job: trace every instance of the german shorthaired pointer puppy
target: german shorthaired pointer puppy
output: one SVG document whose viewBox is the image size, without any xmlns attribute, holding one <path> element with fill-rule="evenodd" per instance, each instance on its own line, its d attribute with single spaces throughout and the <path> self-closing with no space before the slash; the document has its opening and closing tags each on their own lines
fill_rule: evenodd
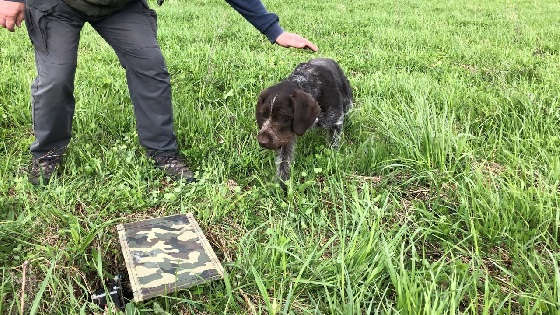
<svg viewBox="0 0 560 315">
<path fill-rule="evenodd" d="M 283 181 L 287 180 L 290 175 L 290 164 L 292 159 L 296 136 L 302 136 L 306 130 L 314 126 L 318 126 L 328 130 L 331 138 L 331 147 L 337 149 L 345 115 L 352 106 L 353 99 L 352 92 L 349 82 L 338 64 L 332 59 L 318 58 L 299 64 L 289 77 L 277 84 L 266 89 L 260 94 L 256 108 L 256 118 L 259 129 L 257 138 L 260 145 L 264 148 L 276 151 L 277 176 Z"/>
</svg>

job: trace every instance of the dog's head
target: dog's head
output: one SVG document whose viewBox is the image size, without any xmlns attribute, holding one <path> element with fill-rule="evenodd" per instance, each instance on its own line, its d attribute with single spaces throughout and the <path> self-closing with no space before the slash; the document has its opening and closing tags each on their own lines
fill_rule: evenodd
<svg viewBox="0 0 560 315">
<path fill-rule="evenodd" d="M 293 141 L 296 135 L 300 136 L 313 125 L 320 111 L 320 107 L 314 98 L 309 94 L 300 89 L 293 83 L 284 82 L 264 90 L 260 95 L 256 107 L 256 118 L 259 129 L 257 140 L 262 147 L 275 150 Z"/>
</svg>

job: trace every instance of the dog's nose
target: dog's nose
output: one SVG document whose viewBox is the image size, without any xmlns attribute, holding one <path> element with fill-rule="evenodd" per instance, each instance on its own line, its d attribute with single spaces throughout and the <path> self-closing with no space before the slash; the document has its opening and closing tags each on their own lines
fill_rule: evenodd
<svg viewBox="0 0 560 315">
<path fill-rule="evenodd" d="M 270 148 L 272 145 L 272 138 L 269 134 L 265 133 L 260 133 L 257 135 L 257 139 L 258 141 L 260 146 L 266 148 Z"/>
</svg>

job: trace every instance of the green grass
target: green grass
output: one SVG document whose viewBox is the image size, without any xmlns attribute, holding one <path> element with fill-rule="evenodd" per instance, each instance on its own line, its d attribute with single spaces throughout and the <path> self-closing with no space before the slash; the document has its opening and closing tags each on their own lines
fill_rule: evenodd
<svg viewBox="0 0 560 315">
<path fill-rule="evenodd" d="M 318 54 L 271 45 L 222 0 L 168 1 L 159 9 L 159 40 L 172 76 L 176 130 L 182 151 L 202 178 L 195 186 L 170 182 L 150 166 L 139 145 L 123 70 L 109 46 L 87 25 L 82 32 L 76 81 L 76 110 L 72 140 L 60 175 L 47 188 L 33 188 L 27 181 L 24 171 L 29 161 L 28 148 L 32 141 L 28 86 L 35 74 L 32 49 L 24 28 L 13 34 L 0 31 L 0 313 L 19 313 L 23 261 L 30 260 L 26 283 L 25 309 L 47 314 L 89 312 L 96 310 L 87 301 L 87 291 L 100 285 L 100 279 L 125 271 L 115 227 L 117 223 L 193 211 L 227 270 L 227 279 L 126 307 L 129 313 L 346 313 L 418 313 L 553 314 L 560 308 L 560 2 L 551 0 L 493 1 L 399 1 L 266 0 L 265 5 L 280 16 L 283 27 L 312 39 L 321 48 Z M 274 154 L 260 150 L 255 139 L 254 105 L 259 91 L 287 76 L 296 64 L 318 56 L 335 58 L 341 64 L 355 90 L 356 103 L 338 153 L 327 148 L 322 131 L 312 131 L 299 140 L 288 196 L 274 182 Z"/>
</svg>

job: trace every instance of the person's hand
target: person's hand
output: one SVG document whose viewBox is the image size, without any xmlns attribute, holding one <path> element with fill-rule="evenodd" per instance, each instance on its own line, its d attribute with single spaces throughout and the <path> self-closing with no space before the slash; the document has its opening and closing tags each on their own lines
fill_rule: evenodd
<svg viewBox="0 0 560 315">
<path fill-rule="evenodd" d="M 277 44 L 284 47 L 305 48 L 311 49 L 312 51 L 316 52 L 318 51 L 318 47 L 308 40 L 304 38 L 297 34 L 287 32 L 283 32 L 276 40 Z"/>
<path fill-rule="evenodd" d="M 24 10 L 25 6 L 24 3 L 9 1 L 0 0 L 0 27 L 5 28 L 12 32 L 14 31 L 16 24 L 19 28 L 24 18 Z"/>
</svg>

